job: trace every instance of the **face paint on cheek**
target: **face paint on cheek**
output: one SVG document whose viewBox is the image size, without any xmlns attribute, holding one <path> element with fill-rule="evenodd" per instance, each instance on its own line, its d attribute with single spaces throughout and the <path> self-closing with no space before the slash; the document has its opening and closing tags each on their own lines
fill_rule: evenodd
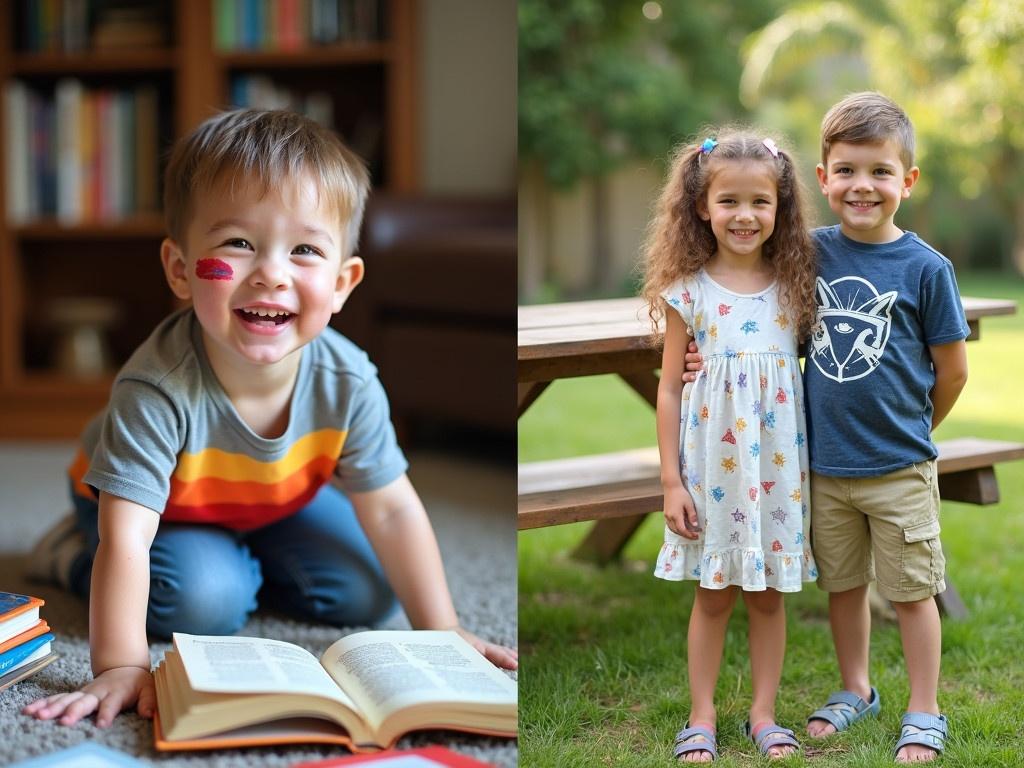
<svg viewBox="0 0 1024 768">
<path fill-rule="evenodd" d="M 205 258 L 197 261 L 195 267 L 196 276 L 202 279 L 213 280 L 231 280 L 233 276 L 233 271 L 230 265 L 220 259 L 212 258 Z"/>
</svg>

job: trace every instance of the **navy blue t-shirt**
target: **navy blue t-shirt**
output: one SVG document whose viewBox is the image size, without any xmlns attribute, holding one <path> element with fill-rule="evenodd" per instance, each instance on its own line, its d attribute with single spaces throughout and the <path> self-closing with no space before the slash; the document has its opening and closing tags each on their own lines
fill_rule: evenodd
<svg viewBox="0 0 1024 768">
<path fill-rule="evenodd" d="M 816 289 L 819 322 L 808 345 L 805 367 L 805 387 L 811 468 L 820 474 L 838 476 L 878 476 L 938 455 L 930 434 L 933 409 L 930 394 L 936 380 L 928 347 L 962 340 L 969 334 L 951 262 L 911 232 L 888 244 L 865 244 L 847 238 L 836 225 L 812 231 L 820 260 Z"/>
</svg>

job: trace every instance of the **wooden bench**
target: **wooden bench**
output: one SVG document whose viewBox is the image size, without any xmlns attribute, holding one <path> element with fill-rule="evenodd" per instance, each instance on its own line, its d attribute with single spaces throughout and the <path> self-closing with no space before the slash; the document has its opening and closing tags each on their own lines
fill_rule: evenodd
<svg viewBox="0 0 1024 768">
<path fill-rule="evenodd" d="M 583 521 L 641 515 L 661 510 L 663 502 L 658 451 L 656 447 L 598 455 L 520 464 L 518 483 L 519 492 L 518 526 L 521 530 Z M 961 438 L 940 442 L 938 463 L 940 494 L 943 499 L 983 505 L 998 503 L 999 497 L 993 464 L 1024 458 L 1024 444 L 974 438 Z"/>
<path fill-rule="evenodd" d="M 598 455 L 520 464 L 518 526 L 520 530 L 591 520 L 602 520 L 606 529 L 596 537 L 593 531 L 576 550 L 577 557 L 604 563 L 616 556 L 620 547 L 650 512 L 660 511 L 663 506 L 658 448 L 648 448 Z M 1000 499 L 994 469 L 996 463 L 1024 458 L 1024 444 L 975 438 L 958 438 L 938 443 L 938 465 L 940 494 L 943 499 L 978 504 L 995 504 Z M 938 605 L 945 614 L 955 618 L 965 618 L 967 610 L 951 579 L 947 577 L 945 591 L 937 596 Z M 873 605 L 885 602 L 873 594 Z"/>
</svg>

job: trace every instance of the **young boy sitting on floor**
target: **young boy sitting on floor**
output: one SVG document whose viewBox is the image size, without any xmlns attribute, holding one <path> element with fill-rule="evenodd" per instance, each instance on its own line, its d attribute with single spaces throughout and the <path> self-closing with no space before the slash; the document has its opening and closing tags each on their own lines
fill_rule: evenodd
<svg viewBox="0 0 1024 768">
<path fill-rule="evenodd" d="M 354 254 L 370 180 L 361 162 L 330 132 L 308 119 L 283 111 L 239 110 L 212 117 L 177 144 L 167 165 L 164 201 L 169 237 L 161 245 L 161 259 L 171 290 L 192 305 L 164 320 L 118 373 L 107 409 L 87 427 L 70 476 L 76 513 L 72 523 L 48 537 L 34 558 L 55 579 L 90 601 L 90 641 L 94 679 L 79 691 L 51 695 L 25 706 L 25 713 L 69 725 L 96 711 L 98 726 L 108 726 L 119 712 L 134 705 L 141 716 L 152 716 L 155 706 L 147 633 L 166 638 L 173 632 L 225 635 L 239 630 L 260 601 L 302 618 L 340 626 L 367 625 L 386 617 L 399 599 L 414 628 L 456 630 L 494 663 L 514 669 L 516 651 L 483 641 L 459 627 L 431 524 L 405 472 L 407 466 L 390 422 L 387 398 L 366 355 L 327 325 L 363 277 L 365 263 Z"/>
</svg>

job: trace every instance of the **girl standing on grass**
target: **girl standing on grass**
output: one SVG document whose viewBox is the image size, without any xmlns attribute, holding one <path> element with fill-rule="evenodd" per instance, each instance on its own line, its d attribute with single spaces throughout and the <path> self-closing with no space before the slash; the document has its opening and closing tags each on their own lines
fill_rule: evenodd
<svg viewBox="0 0 1024 768">
<path fill-rule="evenodd" d="M 775 700 L 784 659 L 786 626 L 781 593 L 798 591 L 818 574 L 810 551 L 806 435 L 798 341 L 806 337 L 814 321 L 815 258 L 802 213 L 799 185 L 791 158 L 770 140 L 748 131 L 731 129 L 677 150 L 650 229 L 643 294 L 654 323 L 666 316 L 662 369 L 656 406 L 666 529 L 654 575 L 670 581 L 698 580 L 687 639 L 691 706 L 689 720 L 675 740 L 675 757 L 687 762 L 709 762 L 717 758 L 715 692 L 729 616 L 740 591 L 748 610 L 753 697 L 745 731 L 762 754 L 777 759 L 800 749 L 792 731 L 775 724 Z M 705 362 L 694 383 L 683 386 L 684 353 L 694 339 Z"/>
</svg>

